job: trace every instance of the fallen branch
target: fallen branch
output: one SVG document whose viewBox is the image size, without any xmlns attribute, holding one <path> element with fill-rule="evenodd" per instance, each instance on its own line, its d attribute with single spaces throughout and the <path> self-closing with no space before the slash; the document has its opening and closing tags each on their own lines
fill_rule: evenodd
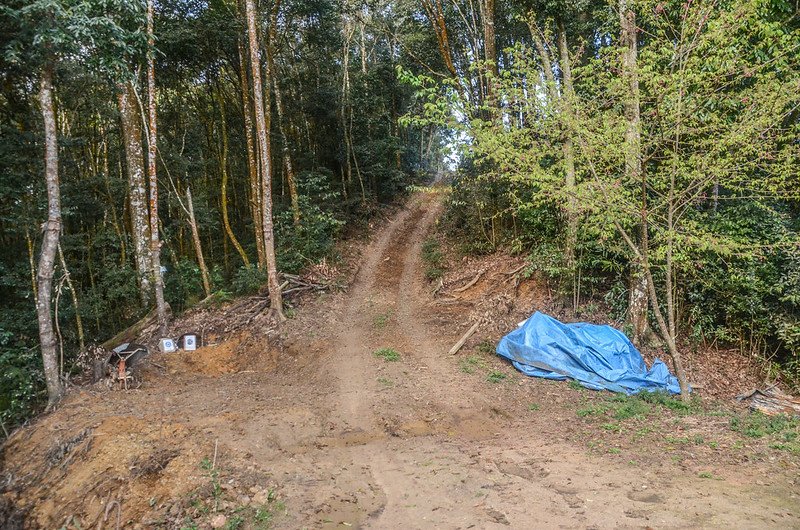
<svg viewBox="0 0 800 530">
<path fill-rule="evenodd" d="M 480 321 L 476 321 L 473 325 L 459 340 L 449 351 L 449 355 L 454 355 L 463 347 L 466 342 L 477 330 L 480 324 Z"/>
<path fill-rule="evenodd" d="M 480 279 L 485 272 L 485 270 L 481 270 L 472 280 L 465 285 L 460 288 L 454 290 L 453 292 L 458 293 L 462 292 L 467 290 L 476 284 Z"/>
<path fill-rule="evenodd" d="M 524 264 L 517 268 L 511 271 L 502 273 L 503 275 L 510 276 L 519 273 L 529 264 L 525 263 Z"/>
<path fill-rule="evenodd" d="M 154 309 L 140 320 L 105 342 L 101 346 L 106 349 L 110 350 L 119 345 L 126 342 L 130 342 L 136 338 L 143 330 L 156 322 L 158 317 L 156 308 Z M 167 311 L 169 314 L 170 310 L 169 305 L 167 303 Z"/>
</svg>

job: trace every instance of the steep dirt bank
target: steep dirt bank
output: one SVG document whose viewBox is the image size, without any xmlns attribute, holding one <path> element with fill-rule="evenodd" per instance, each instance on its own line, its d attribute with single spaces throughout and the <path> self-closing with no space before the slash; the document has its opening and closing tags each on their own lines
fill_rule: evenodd
<svg viewBox="0 0 800 530">
<path fill-rule="evenodd" d="M 713 414 L 681 417 L 657 408 L 653 417 L 608 425 L 576 414 L 576 408 L 599 406 L 602 395 L 569 388 L 566 384 L 523 378 L 489 353 L 471 349 L 481 340 L 480 333 L 458 357 L 445 354 L 468 324 L 464 305 L 436 301 L 422 275 L 421 246 L 441 209 L 436 195 L 418 194 L 376 235 L 364 254 L 356 280 L 346 293 L 326 295 L 305 307 L 282 329 L 282 350 L 264 348 L 262 355 L 243 367 L 235 358 L 244 334 L 258 335 L 259 329 L 240 330 L 195 354 L 160 358 L 167 370 L 152 370 L 140 389 L 129 391 L 86 390 L 72 393 L 58 409 L 19 432 L 3 447 L 6 509 L 24 513 L 29 527 L 115 528 L 192 528 L 226 524 L 230 527 L 331 528 L 409 528 L 676 527 L 800 528 L 797 456 L 743 438 L 727 429 L 727 418 Z M 522 285 L 526 304 L 536 304 L 531 285 Z M 382 347 L 394 350 L 395 355 L 374 356 Z"/>
</svg>

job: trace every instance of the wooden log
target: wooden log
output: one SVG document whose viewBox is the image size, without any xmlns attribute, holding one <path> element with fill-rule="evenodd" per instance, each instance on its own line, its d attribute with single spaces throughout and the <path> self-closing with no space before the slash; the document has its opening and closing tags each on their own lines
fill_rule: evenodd
<svg viewBox="0 0 800 530">
<path fill-rule="evenodd" d="M 774 386 L 772 386 L 762 391 L 757 389 L 737 397 L 738 401 L 748 401 L 750 409 L 762 412 L 767 415 L 774 415 L 783 414 L 800 417 L 800 399 L 783 393 Z"/>
<path fill-rule="evenodd" d="M 449 355 L 454 355 L 463 347 L 466 342 L 477 330 L 480 324 L 480 321 L 476 321 L 473 325 L 454 345 L 449 351 Z"/>
<path fill-rule="evenodd" d="M 153 308 L 146 316 L 108 340 L 101 345 L 105 349 L 110 350 L 119 345 L 126 342 L 130 342 L 136 338 L 144 329 L 156 322 L 158 317 L 157 310 Z M 172 311 L 167 303 L 166 308 L 168 314 Z"/>
</svg>

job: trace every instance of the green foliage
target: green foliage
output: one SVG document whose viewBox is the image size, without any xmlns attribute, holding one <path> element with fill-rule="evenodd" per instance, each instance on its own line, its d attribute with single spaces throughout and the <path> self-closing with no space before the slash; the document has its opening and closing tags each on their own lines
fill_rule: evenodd
<svg viewBox="0 0 800 530">
<path fill-rule="evenodd" d="M 331 255 L 336 240 L 345 223 L 340 206 L 341 194 L 331 189 L 329 175 L 316 172 L 305 172 L 300 176 L 298 186 L 301 193 L 299 200 L 301 215 L 299 225 L 294 225 L 292 209 L 284 209 L 278 215 L 276 221 L 276 236 L 280 250 L 278 261 L 280 269 L 287 272 L 297 272 L 305 267 Z"/>
<path fill-rule="evenodd" d="M 567 89 L 560 57 L 540 57 L 536 48 L 512 39 L 493 89 L 501 108 L 451 82 L 399 70 L 399 78 L 418 92 L 413 111 L 404 121 L 415 126 L 438 124 L 451 128 L 458 142 L 460 165 L 443 223 L 448 234 L 462 241 L 465 252 L 484 253 L 503 247 L 530 255 L 531 269 L 553 281 L 561 294 L 605 299 L 618 319 L 626 314 L 628 273 L 640 254 L 647 252 L 661 311 L 677 319 L 676 333 L 690 332 L 697 340 L 737 343 L 747 352 L 771 357 L 791 374 L 800 371 L 800 305 L 798 198 L 796 188 L 798 82 L 800 78 L 800 55 L 785 50 L 800 50 L 800 27 L 790 19 L 788 4 L 761 0 L 735 0 L 715 7 L 711 18 L 706 5 L 648 0 L 631 4 L 641 36 L 637 61 L 638 142 L 631 144 L 625 103 L 635 104 L 624 72 L 618 13 L 609 5 L 572 6 L 578 15 L 567 21 L 566 41 L 579 59 L 573 65 L 574 94 Z M 524 13 L 548 49 L 555 49 L 559 30 L 548 13 Z M 643 161 L 641 176 L 630 174 L 630 154 Z M 644 214 L 648 224 L 648 247 L 641 246 L 640 227 Z M 472 82 L 485 71 L 478 63 L 464 75 Z M 575 166 L 575 184 L 568 186 L 566 176 L 570 162 Z M 576 224 L 575 240 L 569 237 L 571 218 Z"/>
<path fill-rule="evenodd" d="M 444 256 L 440 248 L 439 240 L 433 238 L 429 238 L 424 241 L 422 248 L 422 258 L 425 265 L 425 275 L 428 280 L 431 281 L 441 278 L 444 273 Z"/>
<path fill-rule="evenodd" d="M 23 421 L 46 400 L 41 356 L 36 348 L 22 347 L 15 343 L 14 338 L 11 333 L 0 328 L 0 422 L 7 429 Z"/>
<path fill-rule="evenodd" d="M 182 311 L 200 300 L 203 296 L 202 282 L 199 268 L 195 262 L 187 259 L 181 259 L 174 268 L 167 267 L 167 271 L 164 275 L 164 291 L 165 297 L 174 311 Z"/>
<path fill-rule="evenodd" d="M 761 438 L 767 436 L 784 433 L 786 431 L 796 430 L 800 425 L 800 421 L 785 415 L 769 416 L 757 411 L 732 418 L 730 424 L 732 430 L 753 438 Z"/>
<path fill-rule="evenodd" d="M 255 265 L 242 266 L 236 273 L 231 283 L 234 292 L 239 295 L 252 294 L 258 292 L 267 282 L 267 275 L 265 270 L 259 268 Z"/>
<path fill-rule="evenodd" d="M 800 419 L 784 415 L 768 416 L 759 412 L 751 412 L 731 418 L 730 426 L 732 430 L 751 438 L 769 438 L 771 448 L 800 454 Z"/>
<path fill-rule="evenodd" d="M 396 362 L 402 360 L 398 351 L 392 348 L 385 347 L 377 350 L 374 353 L 375 356 L 384 360 L 388 362 Z"/>
<path fill-rule="evenodd" d="M 694 399 L 687 403 L 680 400 L 666 392 L 657 391 L 655 392 L 640 392 L 633 395 L 615 394 L 611 397 L 587 404 L 577 409 L 576 414 L 580 417 L 590 417 L 594 416 L 611 417 L 617 420 L 622 421 L 635 418 L 642 419 L 660 410 L 669 410 L 680 415 L 698 414 L 702 412 L 701 404 L 698 400 Z"/>
<path fill-rule="evenodd" d="M 489 355 L 495 353 L 495 346 L 493 342 L 489 340 L 484 340 L 479 343 L 477 348 L 479 352 L 485 355 Z"/>
</svg>

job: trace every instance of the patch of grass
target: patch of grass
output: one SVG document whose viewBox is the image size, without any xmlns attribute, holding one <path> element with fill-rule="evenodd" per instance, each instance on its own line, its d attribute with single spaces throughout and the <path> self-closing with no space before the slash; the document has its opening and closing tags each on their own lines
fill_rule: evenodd
<svg viewBox="0 0 800 530">
<path fill-rule="evenodd" d="M 425 273 L 426 278 L 431 281 L 441 278 L 444 273 L 444 256 L 440 247 L 439 241 L 434 238 L 427 238 L 422 245 L 422 258 L 426 266 Z"/>
<path fill-rule="evenodd" d="M 703 471 L 705 472 L 700 472 L 698 475 L 699 478 L 708 479 L 713 479 L 714 477 L 712 473 L 711 472 L 707 472 Z"/>
<path fill-rule="evenodd" d="M 395 362 L 400 361 L 400 354 L 394 348 L 381 348 L 375 351 L 374 354 L 375 356 L 383 359 L 388 362 Z"/>
<path fill-rule="evenodd" d="M 242 516 L 237 515 L 230 518 L 227 522 L 225 526 L 225 530 L 237 530 L 244 524 L 245 520 Z"/>
<path fill-rule="evenodd" d="M 376 329 L 380 329 L 384 328 L 388 324 L 391 319 L 392 313 L 391 311 L 387 311 L 387 312 L 376 315 L 373 319 L 373 325 Z"/>
<path fill-rule="evenodd" d="M 219 477 L 219 470 L 215 468 L 213 461 L 206 457 L 201 461 L 200 466 L 206 473 L 210 481 L 214 503 L 213 511 L 217 511 L 219 503 L 223 493 Z"/>
<path fill-rule="evenodd" d="M 591 403 L 585 406 L 586 407 L 579 408 L 576 412 L 579 417 L 584 417 L 605 414 L 610 408 L 609 404 L 605 402 L 601 403 Z"/>
<path fill-rule="evenodd" d="M 651 433 L 656 429 L 650 426 L 646 426 L 641 428 L 636 431 L 634 436 L 634 440 L 637 440 Z"/>
<path fill-rule="evenodd" d="M 483 340 L 478 344 L 477 348 L 480 353 L 489 354 L 493 354 L 495 351 L 495 347 L 494 343 L 488 340 Z"/>
<path fill-rule="evenodd" d="M 752 412 L 744 415 L 732 417 L 730 424 L 730 429 L 751 438 L 771 438 L 770 448 L 796 453 L 800 453 L 800 419 L 794 418 L 784 415 L 768 416 L 760 412 Z"/>
<path fill-rule="evenodd" d="M 800 427 L 800 421 L 789 417 L 785 415 L 768 416 L 760 412 L 753 412 L 745 415 L 732 418 L 730 425 L 731 429 L 752 438 L 761 438 L 765 436 L 783 433 L 783 432 Z"/>
<path fill-rule="evenodd" d="M 702 405 L 700 399 L 693 395 L 687 403 L 665 391 L 655 391 L 651 392 L 643 391 L 633 396 L 645 402 L 663 407 L 681 415 L 685 415 L 696 414 L 702 412 Z"/>
<path fill-rule="evenodd" d="M 253 517 L 254 522 L 263 524 L 269 524 L 273 518 L 273 514 L 268 506 L 263 506 L 258 508 L 257 508 Z"/>
<path fill-rule="evenodd" d="M 492 370 L 487 376 L 486 380 L 491 383 L 496 384 L 501 382 L 509 377 L 504 373 L 500 371 L 496 370 Z"/>
<path fill-rule="evenodd" d="M 618 420 L 623 420 L 633 418 L 639 418 L 646 417 L 651 411 L 651 406 L 645 401 L 624 395 L 618 395 L 611 399 L 614 412 L 614 418 Z"/>
<path fill-rule="evenodd" d="M 616 433 L 620 433 L 622 430 L 622 426 L 620 423 L 616 422 L 609 422 L 611 423 L 606 423 L 601 425 L 601 428 L 608 431 Z"/>
<path fill-rule="evenodd" d="M 669 435 L 665 435 L 664 440 L 668 443 L 674 445 L 686 445 L 690 443 L 690 439 L 687 437 L 676 437 Z"/>
<path fill-rule="evenodd" d="M 394 383 L 391 379 L 383 377 L 379 377 L 377 380 L 379 383 L 386 387 L 391 387 L 395 384 Z"/>
<path fill-rule="evenodd" d="M 613 454 L 621 454 L 622 450 L 621 449 L 616 447 L 613 447 L 608 449 L 608 453 Z"/>
<path fill-rule="evenodd" d="M 568 387 L 573 390 L 582 391 L 586 390 L 578 381 L 574 380 L 570 380 L 568 384 Z"/>
<path fill-rule="evenodd" d="M 541 409 L 540 405 L 536 403 L 532 403 L 528 405 L 528 410 L 533 412 L 538 411 Z"/>
<path fill-rule="evenodd" d="M 460 360 L 459 365 L 462 372 L 470 374 L 474 373 L 478 368 L 482 369 L 486 368 L 486 362 L 480 357 L 475 355 L 471 355 Z"/>
<path fill-rule="evenodd" d="M 577 410 L 577 414 L 581 417 L 605 415 L 611 416 L 615 419 L 621 421 L 632 419 L 645 419 L 657 409 L 667 409 L 676 413 L 680 416 L 696 413 L 702 410 L 699 401 L 684 403 L 665 392 L 641 392 L 633 395 L 617 394 L 600 402 L 591 403 Z M 571 380 L 570 387 L 574 388 L 579 387 L 579 383 Z"/>
</svg>

